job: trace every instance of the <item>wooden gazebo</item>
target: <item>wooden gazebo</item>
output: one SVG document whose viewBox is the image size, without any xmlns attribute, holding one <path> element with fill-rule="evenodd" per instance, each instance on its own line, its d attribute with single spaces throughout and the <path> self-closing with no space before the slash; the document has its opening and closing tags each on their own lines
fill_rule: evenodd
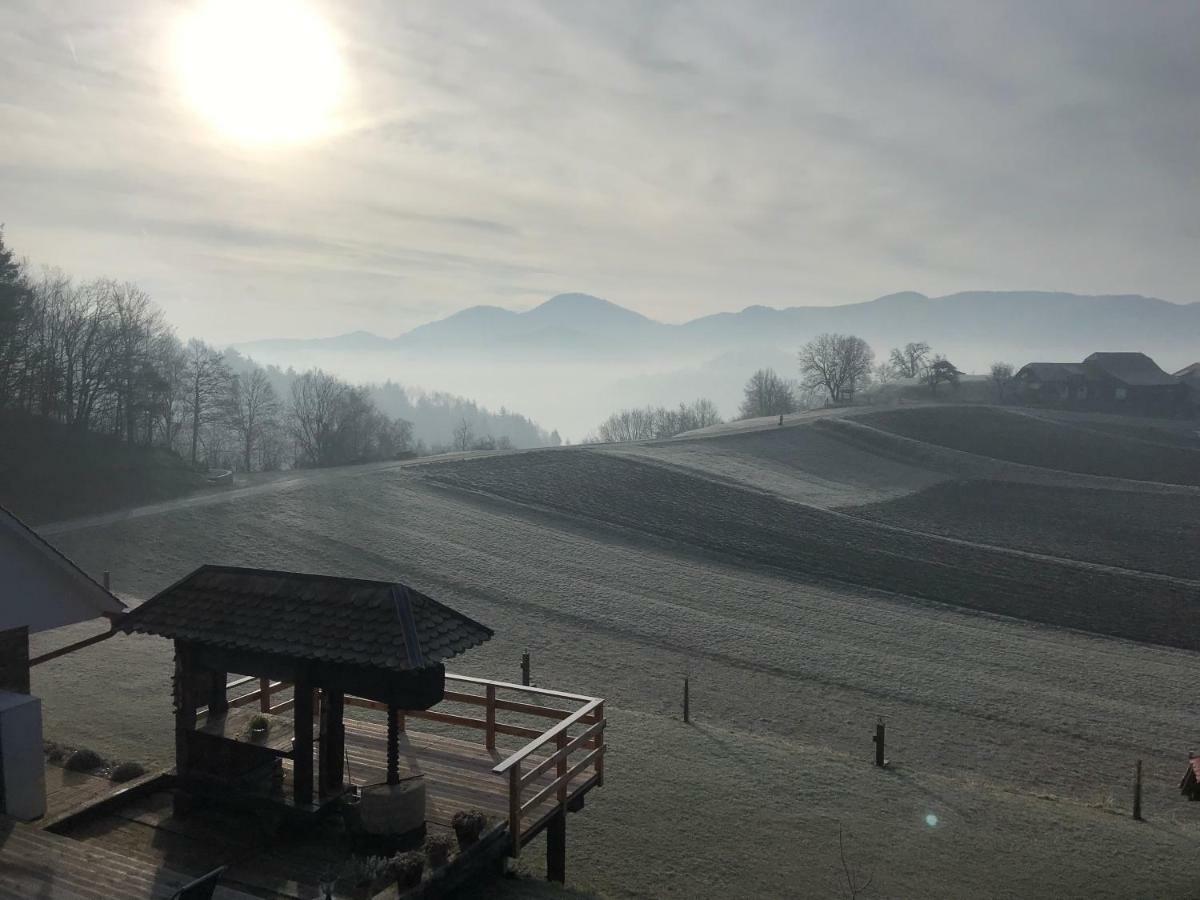
<svg viewBox="0 0 1200 900">
<path fill-rule="evenodd" d="M 342 714 L 347 693 L 387 706 L 387 783 L 396 784 L 399 778 L 398 721 L 401 710 L 427 710 L 443 700 L 446 660 L 491 638 L 492 630 L 402 584 L 318 575 L 205 565 L 119 619 L 119 630 L 165 636 L 175 641 L 176 771 L 182 786 L 217 788 L 230 797 L 256 797 L 311 812 L 341 793 L 344 782 L 345 730 Z M 253 710 L 228 707 L 227 680 L 231 673 L 294 684 L 291 716 L 268 716 L 266 733 L 252 726 Z M 292 761 L 291 794 L 272 780 L 282 757 Z M 314 791 L 314 746 L 318 748 L 316 795 Z"/>
</svg>

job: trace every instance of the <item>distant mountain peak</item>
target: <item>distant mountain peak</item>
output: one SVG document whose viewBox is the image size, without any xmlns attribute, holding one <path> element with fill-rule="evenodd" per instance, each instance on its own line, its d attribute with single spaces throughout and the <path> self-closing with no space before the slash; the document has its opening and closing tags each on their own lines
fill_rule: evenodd
<svg viewBox="0 0 1200 900">
<path fill-rule="evenodd" d="M 524 314 L 534 318 L 569 316 L 585 316 L 594 317 L 598 316 L 651 321 L 639 313 L 605 299 L 581 292 L 568 292 L 556 295 Z"/>
</svg>

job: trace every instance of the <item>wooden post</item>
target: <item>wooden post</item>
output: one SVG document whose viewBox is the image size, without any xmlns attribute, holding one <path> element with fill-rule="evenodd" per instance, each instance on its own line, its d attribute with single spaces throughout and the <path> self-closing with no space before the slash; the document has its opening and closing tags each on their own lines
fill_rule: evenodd
<svg viewBox="0 0 1200 900">
<path fill-rule="evenodd" d="M 522 655 L 521 663 L 522 677 L 522 684 L 529 687 L 531 683 L 531 672 L 530 655 L 527 649 Z"/>
<path fill-rule="evenodd" d="M 1142 810 L 1142 762 L 1140 759 L 1136 761 L 1134 786 L 1133 811 L 1133 819 L 1139 821 L 1143 821 Z"/>
<path fill-rule="evenodd" d="M 219 715 L 228 710 L 227 679 L 228 673 L 223 671 L 209 672 L 208 710 L 210 715 Z"/>
<path fill-rule="evenodd" d="M 103 572 L 102 581 L 103 587 L 106 591 L 110 591 L 111 587 L 111 577 L 110 572 L 106 570 Z"/>
<path fill-rule="evenodd" d="M 875 746 L 875 764 L 878 768 L 886 766 L 885 751 L 885 724 L 881 716 L 877 722 L 875 735 L 873 739 Z"/>
<path fill-rule="evenodd" d="M 259 702 L 259 708 L 261 713 L 270 713 L 271 703 L 270 686 L 271 682 L 270 678 L 260 677 L 259 682 L 259 689 L 260 693 Z"/>
<path fill-rule="evenodd" d="M 565 884 L 566 844 L 566 812 L 565 807 L 560 807 L 556 813 L 551 817 L 547 825 L 547 879 L 561 884 Z"/>
<path fill-rule="evenodd" d="M 293 690 L 294 733 L 293 754 L 294 798 L 297 805 L 311 805 L 313 796 L 313 713 L 312 690 L 306 678 L 297 678 Z"/>
<path fill-rule="evenodd" d="M 565 806 L 567 798 L 567 787 L 566 780 L 562 778 L 567 774 L 568 769 L 567 754 L 563 754 L 557 761 L 556 773 L 556 777 L 563 780 L 558 789 L 557 796 L 560 806 Z M 557 750 L 562 751 L 566 746 L 568 741 L 566 731 L 558 733 L 556 741 Z"/>
<path fill-rule="evenodd" d="M 683 689 L 683 720 L 686 724 L 690 722 L 690 706 L 689 683 L 689 677 L 685 675 Z"/>
<path fill-rule="evenodd" d="M 175 665 L 174 694 L 176 722 L 176 770 L 179 776 L 187 776 L 189 768 L 188 752 L 190 733 L 195 729 L 197 708 L 190 648 L 181 642 L 175 641 Z"/>
<path fill-rule="evenodd" d="M 395 704 L 388 703 L 388 723 L 386 747 L 386 784 L 391 785 L 399 785 L 399 721 L 400 711 Z"/>
<path fill-rule="evenodd" d="M 321 738 L 319 750 L 320 767 L 319 790 L 323 796 L 335 793 L 341 789 L 344 776 L 344 695 L 341 690 L 327 688 L 322 691 L 321 716 Z"/>
<path fill-rule="evenodd" d="M 486 686 L 486 716 L 485 745 L 488 750 L 495 750 L 496 728 L 496 690 L 495 685 L 490 684 Z"/>
<path fill-rule="evenodd" d="M 521 766 L 519 761 L 509 769 L 509 826 L 512 843 L 510 856 L 514 859 L 518 859 L 520 855 L 521 843 Z"/>
<path fill-rule="evenodd" d="M 597 786 L 602 788 L 604 779 L 604 752 L 602 751 L 596 755 L 594 766 L 594 770 L 597 777 Z M 597 706 L 595 713 L 597 721 L 603 721 L 605 718 L 603 702 Z M 593 748 L 599 748 L 604 738 L 603 732 L 593 738 Z"/>
</svg>

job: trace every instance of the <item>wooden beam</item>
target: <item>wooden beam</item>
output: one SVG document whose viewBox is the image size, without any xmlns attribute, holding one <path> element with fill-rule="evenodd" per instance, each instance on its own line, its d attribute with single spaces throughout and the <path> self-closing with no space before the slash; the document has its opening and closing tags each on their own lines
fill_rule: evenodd
<svg viewBox="0 0 1200 900">
<path fill-rule="evenodd" d="M 296 681 L 294 692 L 294 748 L 293 755 L 294 800 L 298 804 L 311 805 L 313 797 L 313 711 L 312 690 L 306 679 Z"/>
</svg>

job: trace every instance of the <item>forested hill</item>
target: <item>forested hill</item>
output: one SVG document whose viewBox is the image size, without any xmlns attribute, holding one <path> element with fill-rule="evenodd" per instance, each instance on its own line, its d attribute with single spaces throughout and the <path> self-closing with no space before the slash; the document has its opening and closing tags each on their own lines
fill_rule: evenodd
<svg viewBox="0 0 1200 900">
<path fill-rule="evenodd" d="M 444 392 L 426 392 L 389 380 L 382 383 L 368 384 L 365 389 L 372 402 L 384 415 L 411 423 L 413 438 L 424 452 L 453 448 L 456 438 L 469 444 L 493 441 L 520 449 L 557 445 L 562 442 L 557 430 L 547 431 L 527 417 L 502 407 L 495 412 L 467 398 Z M 301 374 L 291 367 L 285 369 L 276 365 L 267 365 L 264 370 L 276 395 L 285 398 L 291 395 L 292 385 Z M 247 372 L 256 368 L 255 360 L 231 348 L 225 352 L 225 361 L 233 372 Z"/>
</svg>

